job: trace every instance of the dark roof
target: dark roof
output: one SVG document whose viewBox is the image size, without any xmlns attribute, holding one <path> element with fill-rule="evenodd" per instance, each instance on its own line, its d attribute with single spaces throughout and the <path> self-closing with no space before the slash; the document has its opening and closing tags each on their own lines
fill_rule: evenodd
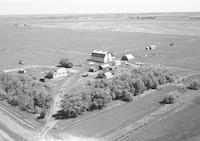
<svg viewBox="0 0 200 141">
<path fill-rule="evenodd" d="M 93 57 L 104 58 L 106 54 L 93 53 L 92 54 L 91 56 Z"/>
</svg>

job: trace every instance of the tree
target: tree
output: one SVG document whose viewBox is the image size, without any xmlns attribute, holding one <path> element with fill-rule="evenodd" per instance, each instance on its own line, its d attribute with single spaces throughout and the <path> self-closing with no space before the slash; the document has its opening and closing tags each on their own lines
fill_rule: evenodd
<svg viewBox="0 0 200 141">
<path fill-rule="evenodd" d="M 107 92 L 109 91 L 105 91 L 102 89 L 96 88 L 98 89 L 95 89 L 91 90 L 91 100 L 89 108 L 89 110 L 101 109 L 107 105 L 111 100 L 111 97 L 109 93 Z"/>
<path fill-rule="evenodd" d="M 68 68 L 72 68 L 73 67 L 73 63 L 68 59 L 66 58 L 64 58 L 59 61 L 59 65 L 62 67 Z"/>
<path fill-rule="evenodd" d="M 200 81 L 199 80 L 195 80 L 191 82 L 187 88 L 193 90 L 200 90 Z"/>
<path fill-rule="evenodd" d="M 31 113 L 35 113 L 37 107 L 44 109 L 48 109 L 52 99 L 50 95 L 51 94 L 51 90 L 49 89 L 41 83 L 31 78 L 26 76 L 19 75 L 3 74 L 4 73 L 0 74 L 0 100 L 7 100 L 8 104 L 18 107 L 21 110 Z M 47 91 L 48 89 L 48 93 Z"/>
<path fill-rule="evenodd" d="M 63 116 L 67 118 L 71 118 L 76 117 L 81 114 L 86 110 L 87 106 L 86 107 L 85 103 L 83 103 L 82 97 L 77 95 L 71 95 L 67 94 L 67 96 L 66 94 L 64 100 L 62 100 L 62 104 L 61 105 L 63 112 Z"/>
<path fill-rule="evenodd" d="M 142 93 L 146 90 L 146 88 L 143 81 L 141 79 L 137 79 L 134 84 L 135 91 L 134 96 L 136 96 Z"/>
</svg>

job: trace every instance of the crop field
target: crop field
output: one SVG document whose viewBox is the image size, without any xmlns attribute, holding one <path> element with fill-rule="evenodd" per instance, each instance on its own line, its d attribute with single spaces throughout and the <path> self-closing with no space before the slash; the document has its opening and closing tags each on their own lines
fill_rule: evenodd
<svg viewBox="0 0 200 141">
<path fill-rule="evenodd" d="M 126 52 L 130 52 L 147 62 L 152 62 L 156 64 L 161 64 L 182 67 L 186 67 L 192 69 L 199 69 L 199 55 L 198 53 L 200 50 L 198 46 L 200 44 L 199 35 L 193 33 L 198 31 L 199 27 L 198 21 L 189 19 L 191 16 L 186 15 L 186 19 L 181 19 L 175 20 L 165 19 L 145 20 L 134 20 L 130 21 L 125 19 L 107 19 L 98 21 L 104 24 L 101 26 L 106 28 L 102 30 L 98 28 L 98 22 L 94 20 L 80 19 L 82 20 L 73 21 L 64 18 L 60 18 L 51 20 L 37 17 L 32 19 L 25 19 L 27 18 L 9 20 L 5 18 L 1 18 L 0 31 L 1 29 L 0 38 L 0 60 L 1 68 L 12 68 L 13 66 L 17 66 L 18 60 L 22 59 L 26 61 L 27 64 L 57 64 L 59 59 L 65 56 L 77 62 L 82 63 L 90 57 L 90 52 L 96 49 L 108 50 L 117 55 L 121 55 Z M 148 24 L 144 31 L 130 30 L 122 30 L 110 31 L 108 21 L 113 23 L 120 21 L 123 28 L 125 21 L 131 28 L 138 27 L 135 23 L 139 22 L 140 26 Z M 158 45 L 156 51 L 149 52 L 145 51 L 145 47 L 150 44 Z M 93 24 L 94 28 L 86 28 L 78 24 L 84 21 L 88 22 L 88 27 Z M 29 22 L 30 26 L 26 27 L 20 26 L 14 26 L 15 23 Z M 49 23 L 52 25 L 59 24 L 54 28 L 41 25 Z M 154 31 L 151 32 L 145 31 L 154 28 L 163 33 L 161 33 Z M 168 20 L 171 26 L 165 26 L 163 30 L 163 25 L 168 25 L 164 22 Z M 63 26 L 63 24 L 72 24 L 79 28 L 71 28 L 74 26 L 67 25 Z M 188 21 L 186 25 L 180 23 L 184 21 Z M 170 42 L 174 44 L 173 46 L 169 46 Z M 195 27 L 190 29 L 189 25 Z M 187 30 L 187 34 L 183 32 L 185 30 Z M 172 29 L 177 29 L 174 31 L 170 29 Z M 158 28 L 159 26 L 163 31 Z"/>
<path fill-rule="evenodd" d="M 0 17 L 0 70 L 6 70 L 18 68 L 26 66 L 53 66 L 57 65 L 60 59 L 64 57 L 68 58 L 75 64 L 86 64 L 86 60 L 90 58 L 91 51 L 99 49 L 111 51 L 116 57 L 120 57 L 126 53 L 131 53 L 135 56 L 136 60 L 147 64 L 167 67 L 172 68 L 177 68 L 188 71 L 184 73 L 189 75 L 190 71 L 198 73 L 200 69 L 200 28 L 199 19 L 200 13 L 183 13 L 169 14 L 128 14 L 94 15 L 76 15 L 34 16 L 30 17 L 22 16 L 14 16 L 16 17 L 4 16 Z M 129 103 L 123 104 L 112 109 L 82 121 L 74 125 L 69 128 L 65 127 L 64 123 L 68 123 L 64 120 L 60 120 L 56 128 L 50 132 L 59 137 L 64 137 L 69 135 L 86 138 L 102 138 L 111 134 L 117 133 L 117 131 L 135 122 L 152 113 L 161 107 L 159 103 L 166 94 L 178 90 L 178 87 L 173 86 L 167 86 L 162 89 L 154 91 Z M 127 140 L 148 141 L 187 141 L 195 141 L 199 139 L 200 133 L 199 118 L 200 120 L 199 107 L 199 97 L 193 103 L 182 111 L 175 114 L 166 119 L 150 124 L 144 128 L 135 132 L 131 132 Z M 83 78 L 79 78 L 81 74 L 76 74 L 73 86 L 84 84 L 87 79 Z M 152 50 L 145 50 L 145 47 L 151 44 L 156 45 L 156 49 Z M 56 81 L 48 80 L 57 86 L 66 80 Z M 29 71 L 34 75 L 38 75 L 37 69 Z M 24 60 L 26 64 L 22 65 L 18 64 L 18 60 Z M 198 77 L 200 75 L 193 75 L 191 79 Z M 28 26 L 24 26 L 23 23 L 28 23 Z"/>
</svg>

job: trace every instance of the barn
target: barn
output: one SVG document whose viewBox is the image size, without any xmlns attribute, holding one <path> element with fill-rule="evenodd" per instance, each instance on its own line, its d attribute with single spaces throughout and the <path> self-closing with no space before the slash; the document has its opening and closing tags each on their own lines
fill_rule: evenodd
<svg viewBox="0 0 200 141">
<path fill-rule="evenodd" d="M 131 54 L 125 54 L 122 58 L 122 60 L 127 61 L 133 60 L 134 58 L 135 57 Z"/>
<path fill-rule="evenodd" d="M 113 61 L 113 58 L 112 53 L 105 51 L 98 50 L 94 50 L 91 55 L 91 60 L 96 62 L 105 63 Z"/>
</svg>

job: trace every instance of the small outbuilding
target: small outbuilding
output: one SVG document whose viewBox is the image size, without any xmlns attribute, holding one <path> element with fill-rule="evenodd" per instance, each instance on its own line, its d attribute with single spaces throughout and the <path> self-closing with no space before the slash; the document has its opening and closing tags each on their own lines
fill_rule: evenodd
<svg viewBox="0 0 200 141">
<path fill-rule="evenodd" d="M 102 78 L 105 79 L 109 79 L 114 77 L 112 73 L 110 72 L 107 72 L 103 73 L 103 74 Z"/>
<path fill-rule="evenodd" d="M 122 60 L 127 61 L 133 60 L 134 58 L 135 57 L 131 54 L 125 54 L 122 58 Z"/>
<path fill-rule="evenodd" d="M 156 45 L 149 45 L 144 49 L 148 50 L 152 50 L 156 49 Z"/>
<path fill-rule="evenodd" d="M 96 72 L 97 70 L 97 68 L 95 67 L 90 67 L 88 71 L 89 72 Z"/>
<path fill-rule="evenodd" d="M 21 60 L 19 60 L 18 64 L 23 65 L 25 64 L 25 61 Z"/>
<path fill-rule="evenodd" d="M 18 73 L 25 74 L 27 71 L 24 69 L 20 69 L 19 68 Z"/>
<path fill-rule="evenodd" d="M 99 66 L 99 70 L 110 70 L 111 68 L 112 67 L 108 64 L 103 64 Z"/>
</svg>

